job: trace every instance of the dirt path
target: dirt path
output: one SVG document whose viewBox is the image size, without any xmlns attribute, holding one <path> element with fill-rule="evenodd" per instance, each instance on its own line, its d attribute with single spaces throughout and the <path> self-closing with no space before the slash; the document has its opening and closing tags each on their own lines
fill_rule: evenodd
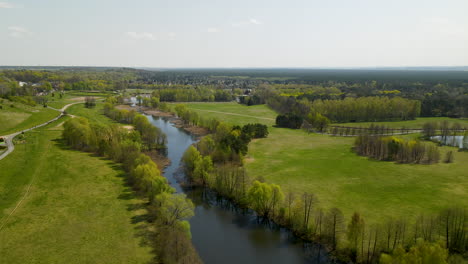
<svg viewBox="0 0 468 264">
<path fill-rule="evenodd" d="M 37 128 L 48 125 L 49 124 L 57 120 L 63 116 L 65 115 L 65 110 L 69 107 L 75 104 L 84 103 L 82 102 L 74 102 L 76 103 L 71 103 L 66 105 L 60 109 L 49 107 L 50 108 L 60 112 L 60 115 L 46 122 L 27 129 L 11 134 L 3 136 L 0 136 L 1 137 L 5 139 L 6 147 L 7 145 L 7 150 L 0 155 L 0 160 L 1 160 L 10 154 L 14 149 L 13 139 L 18 135 L 24 132 L 30 131 Z"/>
<path fill-rule="evenodd" d="M 60 109 L 57 109 L 50 107 L 49 108 L 60 111 L 60 115 L 46 122 L 41 124 L 22 131 L 18 132 L 5 136 L 4 136 L 6 144 L 8 148 L 7 151 L 0 155 L 0 160 L 10 154 L 14 149 L 13 138 L 19 134 L 23 132 L 30 131 L 37 128 L 47 125 L 57 120 L 65 115 L 65 110 L 72 105 L 81 103 L 83 102 L 78 102 L 72 103 L 66 105 Z M 0 219 L 0 232 L 4 226 L 8 221 L 8 220 L 15 212 L 17 210 L 28 195 L 36 177 L 37 171 L 43 166 L 40 166 L 35 172 L 30 182 L 27 187 L 25 192 L 17 203 L 13 210 L 6 216 Z M 50 147 L 50 142 L 49 142 L 46 149 L 46 153 Z M 42 157 L 46 157 L 43 154 Z M 42 162 L 39 164 L 43 164 Z"/>
</svg>

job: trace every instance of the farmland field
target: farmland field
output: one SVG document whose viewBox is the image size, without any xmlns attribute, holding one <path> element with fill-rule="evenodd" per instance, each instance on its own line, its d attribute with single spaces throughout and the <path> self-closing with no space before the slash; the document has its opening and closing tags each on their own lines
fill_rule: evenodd
<svg viewBox="0 0 468 264">
<path fill-rule="evenodd" d="M 468 168 L 468 152 L 455 152 L 455 163 L 449 164 L 442 163 L 431 165 L 399 164 L 372 160 L 356 155 L 352 150 L 353 138 L 334 137 L 307 133 L 301 130 L 269 127 L 270 135 L 265 139 L 258 139 L 250 143 L 246 166 L 249 175 L 253 178 L 262 178 L 268 182 L 279 184 L 285 192 L 291 191 L 299 195 L 304 192 L 312 192 L 318 197 L 320 206 L 326 209 L 334 207 L 340 208 L 348 218 L 355 211 L 359 212 L 371 223 L 375 223 L 387 217 L 395 217 L 412 218 L 421 213 L 431 213 L 445 207 L 454 205 L 467 206 L 468 202 L 465 198 L 468 194 L 468 179 L 466 175 Z M 249 107 L 233 103 L 226 104 L 216 103 L 203 103 L 201 104 L 187 104 L 190 108 L 206 116 L 214 117 L 235 124 L 243 124 L 253 122 L 260 122 L 270 125 L 274 122 L 264 119 L 250 118 L 232 115 L 226 113 L 235 113 L 274 119 L 275 113 L 265 106 Z M 442 158 L 446 151 L 456 149 L 443 146 L 441 153 Z"/>
</svg>

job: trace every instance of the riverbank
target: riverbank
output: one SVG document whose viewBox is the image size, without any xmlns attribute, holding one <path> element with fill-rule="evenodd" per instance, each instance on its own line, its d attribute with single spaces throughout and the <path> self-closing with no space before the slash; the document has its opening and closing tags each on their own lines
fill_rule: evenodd
<svg viewBox="0 0 468 264">
<path fill-rule="evenodd" d="M 288 229 L 279 226 L 270 221 L 263 221 L 252 210 L 239 207 L 234 201 L 222 198 L 215 192 L 205 188 L 189 185 L 184 185 L 183 181 L 185 178 L 181 169 L 181 159 L 187 149 L 196 141 L 186 129 L 177 128 L 174 124 L 174 118 L 161 118 L 148 116 L 150 121 L 167 135 L 168 155 L 172 163 L 164 170 L 164 175 L 175 189 L 179 192 L 186 193 L 195 204 L 195 216 L 190 219 L 192 241 L 203 261 L 207 264 L 223 262 L 228 264 L 241 263 L 302 263 L 333 263 L 323 246 L 304 241 L 293 235 Z"/>
<path fill-rule="evenodd" d="M 132 110 L 136 110 L 147 115 L 152 115 L 150 116 L 156 117 L 167 118 L 175 127 L 180 128 L 184 130 L 198 138 L 200 138 L 209 134 L 209 131 L 205 128 L 188 124 L 184 122 L 172 112 L 164 112 L 157 109 L 148 107 L 138 106 L 133 107 L 128 105 L 117 105 L 116 108 L 119 109 Z"/>
</svg>

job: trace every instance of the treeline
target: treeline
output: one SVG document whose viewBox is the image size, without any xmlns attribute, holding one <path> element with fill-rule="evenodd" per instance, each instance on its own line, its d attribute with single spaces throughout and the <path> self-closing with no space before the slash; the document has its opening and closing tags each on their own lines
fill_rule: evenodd
<svg viewBox="0 0 468 264">
<path fill-rule="evenodd" d="M 198 143 L 196 148 L 192 146 L 188 149 L 183 158 L 186 172 L 194 184 L 202 185 L 214 190 L 220 195 L 235 202 L 240 206 L 250 208 L 256 211 L 259 217 L 271 219 L 277 223 L 290 229 L 297 235 L 307 240 L 311 240 L 324 244 L 342 261 L 357 263 L 376 263 L 382 258 L 382 262 L 397 259 L 410 253 L 414 259 L 435 259 L 433 263 L 448 263 L 448 252 L 455 254 L 465 254 L 468 249 L 468 215 L 466 210 L 454 208 L 445 210 L 434 216 L 420 216 L 413 222 L 408 222 L 403 219 L 388 219 L 377 225 L 368 225 L 359 213 L 354 213 L 350 219 L 346 220 L 342 212 L 337 207 L 325 211 L 320 205 L 319 200 L 313 193 L 305 193 L 298 195 L 292 192 L 285 194 L 278 185 L 263 182 L 261 179 L 251 179 L 243 167 L 236 164 L 226 162 L 222 163 L 212 161 L 211 157 L 216 144 L 211 136 L 207 136 Z M 457 256 L 449 258 L 453 264 L 462 257 Z M 429 247 L 427 251 L 422 251 L 421 246 Z M 442 245 L 437 241 L 443 241 Z"/>
<path fill-rule="evenodd" d="M 384 135 L 405 134 L 414 133 L 415 131 L 419 133 L 420 129 L 414 129 L 402 127 L 400 128 L 394 128 L 383 125 L 376 125 L 372 124 L 368 127 L 359 127 L 351 126 L 353 127 L 345 126 L 339 126 L 335 125 L 329 126 L 324 131 L 334 136 L 348 136 L 371 135 Z"/>
<path fill-rule="evenodd" d="M 276 125 L 276 126 L 286 128 L 298 129 L 302 126 L 303 122 L 303 118 L 301 116 L 291 113 L 286 113 L 288 114 L 281 115 L 281 114 L 277 116 L 275 121 Z"/>
<path fill-rule="evenodd" d="M 73 118 L 64 123 L 63 139 L 71 147 L 78 150 L 92 152 L 122 164 L 127 177 L 127 181 L 141 198 L 147 198 L 148 219 L 152 226 L 148 231 L 151 243 L 154 247 L 157 261 L 163 263 L 202 263 L 190 241 L 190 226 L 187 220 L 194 214 L 194 204 L 182 194 L 174 194 L 175 191 L 161 174 L 157 166 L 150 157 L 142 153 L 144 142 L 140 139 L 144 136 L 137 130 L 129 132 L 118 125 L 104 125 L 91 123 L 85 118 Z"/>
<path fill-rule="evenodd" d="M 426 143 L 416 140 L 406 140 L 394 137 L 385 137 L 370 135 L 362 135 L 357 137 L 354 144 L 354 149 L 359 155 L 371 157 L 371 158 L 384 161 L 395 161 L 401 163 L 408 163 L 429 164 L 438 163 L 440 159 L 440 153 L 438 147 L 435 145 L 430 143 Z"/>
<path fill-rule="evenodd" d="M 133 110 L 121 109 L 114 108 L 117 103 L 117 99 L 113 97 L 109 97 L 106 101 L 103 108 L 104 110 L 104 114 L 110 118 L 118 122 L 133 125 L 136 131 L 140 133 L 142 142 L 144 143 L 144 147 L 148 150 L 165 148 L 166 139 L 166 135 L 162 133 L 160 129 L 152 125 L 149 121 L 145 116 L 140 114 Z"/>
<path fill-rule="evenodd" d="M 362 97 L 360 98 L 346 98 L 343 100 L 316 100 L 311 103 L 311 109 L 327 117 L 333 122 L 359 122 L 374 121 L 397 120 L 411 120 L 416 118 L 420 113 L 420 101 L 406 99 L 399 97 L 390 98 L 386 97 Z"/>
<path fill-rule="evenodd" d="M 130 69 L 108 68 L 109 69 L 89 68 L 64 68 L 55 70 L 6 70 L 0 71 L 0 96 L 33 96 L 42 93 L 48 93 L 52 91 L 77 90 L 98 90 L 102 91 L 121 90 L 127 89 L 129 84 L 137 78 L 137 71 Z M 22 82 L 21 87 L 19 82 Z"/>
<path fill-rule="evenodd" d="M 333 122 L 357 122 L 376 121 L 399 120 L 408 120 L 415 119 L 420 114 L 420 102 L 415 100 L 411 100 L 398 97 L 391 98 L 387 97 L 375 97 L 347 98 L 343 100 L 316 100 L 311 102 L 306 99 L 297 100 L 293 97 L 285 97 L 276 95 L 266 100 L 269 106 L 280 113 L 293 113 L 305 117 L 310 114 L 318 113 L 326 117 Z"/>
<path fill-rule="evenodd" d="M 248 147 L 248 143 L 255 138 L 263 138 L 268 136 L 268 129 L 266 125 L 260 124 L 249 124 L 242 126 L 233 126 L 215 119 L 206 119 L 201 117 L 197 112 L 189 110 L 185 105 L 178 104 L 174 109 L 178 117 L 182 119 L 185 124 L 207 128 L 214 135 L 204 137 L 200 143 L 211 154 L 211 159 L 216 162 L 230 162 L 239 163 L 242 161 L 242 157 L 247 153 Z"/>
<path fill-rule="evenodd" d="M 166 88 L 154 90 L 151 96 L 158 97 L 161 102 L 225 102 L 232 101 L 234 97 L 232 91 L 232 90 L 221 89 L 217 89 L 212 86 L 187 86 L 184 88 L 177 88 L 169 86 L 164 87 Z"/>
<path fill-rule="evenodd" d="M 429 139 L 434 136 L 440 136 L 444 137 L 451 136 L 463 135 L 467 132 L 467 127 L 466 127 L 461 124 L 457 122 L 452 122 L 452 123 L 446 120 L 439 122 L 427 122 L 423 124 L 423 128 L 422 130 L 423 136 L 425 139 Z"/>
</svg>

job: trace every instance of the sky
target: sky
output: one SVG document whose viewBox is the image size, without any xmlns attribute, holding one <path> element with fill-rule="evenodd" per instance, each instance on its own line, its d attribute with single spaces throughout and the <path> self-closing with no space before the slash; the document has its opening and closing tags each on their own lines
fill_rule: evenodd
<svg viewBox="0 0 468 264">
<path fill-rule="evenodd" d="M 201 68 L 212 67 L 309 68 L 440 66 L 468 66 L 468 0 L 264 0 L 39 0 L 0 0 L 0 65 L 29 66 L 116 66 L 120 67 Z"/>
</svg>

